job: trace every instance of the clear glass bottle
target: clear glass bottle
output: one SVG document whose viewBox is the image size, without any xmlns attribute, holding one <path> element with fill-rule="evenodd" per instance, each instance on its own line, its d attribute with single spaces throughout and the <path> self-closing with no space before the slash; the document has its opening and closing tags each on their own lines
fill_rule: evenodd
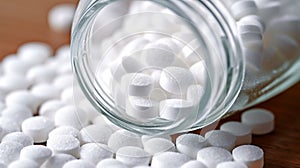
<svg viewBox="0 0 300 168">
<path fill-rule="evenodd" d="M 135 132 L 145 134 L 174 133 L 201 128 L 223 117 L 266 100 L 277 94 L 299 81 L 300 77 L 299 47 L 300 37 L 300 1 L 294 0 L 187 0 L 81 0 L 77 9 L 73 25 L 71 46 L 72 52 L 72 63 L 77 80 L 82 92 L 96 110 L 103 114 L 116 125 Z M 127 73 L 134 74 L 141 73 L 149 76 L 169 66 L 174 66 L 187 69 L 200 62 L 203 68 L 199 67 L 193 73 L 195 78 L 200 77 L 200 82 L 195 79 L 195 84 L 200 85 L 203 89 L 196 102 L 186 113 L 183 102 L 171 105 L 176 114 L 175 118 L 167 119 L 161 113 L 151 117 L 144 115 L 142 119 L 128 113 L 128 101 L 133 100 L 122 83 Z M 161 91 L 161 86 L 151 86 L 151 93 L 142 96 L 152 102 L 143 103 L 153 107 L 156 102 L 165 99 L 177 99 L 188 100 L 186 90 L 180 84 L 181 94 L 174 95 L 166 91 Z M 149 48 L 149 43 L 163 43 L 169 49 L 158 47 L 163 53 L 152 51 L 146 54 Z M 124 66 L 121 72 L 117 70 L 126 56 L 134 58 Z M 174 60 L 167 62 L 167 57 L 170 51 L 176 56 Z M 148 107 L 143 106 L 143 112 L 147 112 Z M 155 57 L 157 53 L 166 57 Z M 147 62 L 148 57 L 154 64 Z M 159 88 L 156 93 L 155 88 Z"/>
</svg>

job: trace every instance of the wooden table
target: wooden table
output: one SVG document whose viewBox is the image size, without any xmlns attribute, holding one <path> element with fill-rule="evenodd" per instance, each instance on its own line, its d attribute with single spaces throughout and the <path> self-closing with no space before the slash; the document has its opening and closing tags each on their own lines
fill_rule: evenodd
<svg viewBox="0 0 300 168">
<path fill-rule="evenodd" d="M 2 58 L 9 54 L 15 53 L 18 47 L 23 43 L 33 41 L 40 41 L 48 43 L 55 49 L 63 44 L 69 43 L 69 33 L 59 33 L 51 31 L 47 24 L 47 13 L 51 7 L 58 3 L 67 2 L 73 3 L 77 0 L 28 0 L 24 1 L 16 0 L 0 0 L 0 58 Z M 272 133 L 268 135 L 254 137 L 254 144 L 263 148 L 265 152 L 265 168 L 271 168 L 282 167 L 291 168 L 300 167 L 300 82 L 298 84 L 270 100 L 257 106 L 268 109 L 274 112 L 276 116 L 276 130 Z M 239 120 L 239 114 L 236 114 L 228 119 Z"/>
</svg>

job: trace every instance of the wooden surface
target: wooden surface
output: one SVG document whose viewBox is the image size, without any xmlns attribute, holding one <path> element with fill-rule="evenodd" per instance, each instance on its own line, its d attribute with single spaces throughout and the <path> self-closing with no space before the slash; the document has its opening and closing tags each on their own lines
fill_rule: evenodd
<svg viewBox="0 0 300 168">
<path fill-rule="evenodd" d="M 51 7 L 58 3 L 67 2 L 77 2 L 74 0 L 28 0 L 24 1 L 18 0 L 0 0 L 0 58 L 2 58 L 9 54 L 15 53 L 17 48 L 23 43 L 31 41 L 40 41 L 48 43 L 55 49 L 61 45 L 69 43 L 69 33 L 58 33 L 50 30 L 47 24 L 47 13 Z M 270 110 L 274 112 L 276 117 L 276 128 L 274 132 L 268 135 L 254 137 L 254 144 L 262 147 L 265 152 L 265 168 L 275 168 L 280 167 L 291 168 L 300 167 L 300 83 L 281 94 L 266 102 L 259 105 L 258 107 L 262 107 Z M 236 114 L 228 119 L 239 120 L 239 114 Z"/>
</svg>

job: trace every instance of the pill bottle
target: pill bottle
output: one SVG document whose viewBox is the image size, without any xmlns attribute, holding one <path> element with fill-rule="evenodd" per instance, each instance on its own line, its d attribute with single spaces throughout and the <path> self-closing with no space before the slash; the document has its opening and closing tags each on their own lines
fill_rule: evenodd
<svg viewBox="0 0 300 168">
<path fill-rule="evenodd" d="M 300 0 L 146 0 L 80 0 L 73 23 L 71 44 L 72 60 L 73 69 L 80 89 L 85 97 L 99 113 L 103 114 L 112 122 L 118 126 L 137 133 L 146 134 L 168 134 L 192 130 L 201 128 L 225 116 L 267 100 L 299 81 L 300 75 L 299 53 L 300 31 Z M 189 77 L 191 73 L 193 77 L 193 82 Z M 165 71 L 172 66 L 173 70 Z M 132 100 L 137 100 L 132 105 Z"/>
</svg>

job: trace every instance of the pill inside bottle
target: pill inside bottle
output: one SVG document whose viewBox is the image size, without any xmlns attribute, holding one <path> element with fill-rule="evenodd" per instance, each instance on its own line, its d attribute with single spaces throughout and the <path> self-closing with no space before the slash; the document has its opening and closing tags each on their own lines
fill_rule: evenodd
<svg viewBox="0 0 300 168">
<path fill-rule="evenodd" d="M 296 73 L 299 68 L 296 64 L 299 59 L 298 42 L 297 36 L 300 32 L 295 30 L 300 20 L 296 13 L 287 10 L 287 4 L 280 6 L 282 13 L 281 18 L 267 17 L 263 8 L 255 0 L 240 1 L 229 3 L 225 1 L 140 1 L 136 0 L 100 1 L 85 0 L 80 2 L 73 21 L 71 50 L 73 68 L 77 79 L 78 91 L 83 99 L 88 99 L 92 106 L 107 117 L 113 123 L 130 131 L 143 134 L 169 134 L 201 128 L 218 120 L 223 116 L 253 105 L 265 100 L 282 91 L 298 81 L 300 77 L 295 76 L 283 77 L 288 73 Z M 294 23 L 289 26 L 278 26 L 274 28 L 277 22 Z M 288 42 L 283 44 L 282 40 Z M 295 0 L 294 3 L 300 4 Z"/>
</svg>

